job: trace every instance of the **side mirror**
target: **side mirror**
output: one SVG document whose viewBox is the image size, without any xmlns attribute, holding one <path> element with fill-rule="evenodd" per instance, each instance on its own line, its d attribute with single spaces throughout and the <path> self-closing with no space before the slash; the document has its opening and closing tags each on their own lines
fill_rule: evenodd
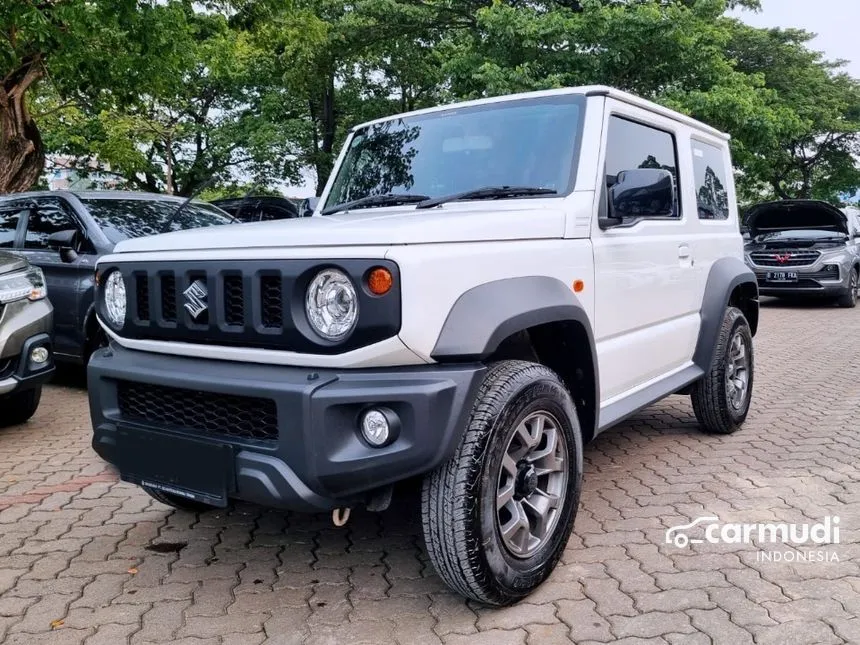
<svg viewBox="0 0 860 645">
<path fill-rule="evenodd" d="M 675 215 L 675 191 L 673 175 L 668 170 L 649 168 L 641 168 L 621 172 L 609 190 L 608 208 L 609 216 L 600 220 L 601 228 L 609 228 L 622 225 L 632 220 L 637 221 L 641 218 L 660 217 L 670 217 Z"/>
<path fill-rule="evenodd" d="M 316 208 L 319 202 L 319 197 L 311 197 L 305 199 L 302 205 L 301 214 L 302 217 L 307 217 L 312 215 Z"/>
<path fill-rule="evenodd" d="M 70 229 L 53 233 L 48 237 L 47 242 L 49 247 L 58 251 L 63 262 L 69 263 L 77 259 L 78 255 L 79 238 L 78 231 L 74 229 Z"/>
</svg>

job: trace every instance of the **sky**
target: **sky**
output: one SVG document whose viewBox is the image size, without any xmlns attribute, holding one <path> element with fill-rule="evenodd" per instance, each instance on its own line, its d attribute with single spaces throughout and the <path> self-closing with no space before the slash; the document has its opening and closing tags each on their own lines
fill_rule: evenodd
<svg viewBox="0 0 860 645">
<path fill-rule="evenodd" d="M 732 13 L 750 25 L 758 27 L 795 27 L 818 34 L 817 38 L 810 43 L 811 48 L 824 52 L 826 57 L 831 60 L 843 59 L 850 61 L 844 69 L 854 77 L 860 79 L 860 15 L 860 0 L 761 0 L 762 10 L 758 13 L 736 10 Z"/>
</svg>

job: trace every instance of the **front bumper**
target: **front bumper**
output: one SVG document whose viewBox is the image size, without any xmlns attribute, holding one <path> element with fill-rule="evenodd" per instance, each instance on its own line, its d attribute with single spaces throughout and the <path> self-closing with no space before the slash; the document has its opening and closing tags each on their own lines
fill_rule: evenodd
<svg viewBox="0 0 860 645">
<path fill-rule="evenodd" d="M 201 494 L 197 499 L 222 506 L 229 497 L 291 510 L 317 511 L 363 503 L 375 489 L 430 471 L 450 456 L 460 439 L 477 389 L 486 368 L 481 364 L 332 371 L 170 356 L 129 350 L 115 344 L 94 354 L 88 366 L 88 387 L 94 431 L 93 447 L 102 458 L 117 465 L 124 480 L 150 484 L 154 465 L 123 450 L 127 437 L 154 437 L 167 452 L 173 444 L 187 451 L 200 446 L 200 456 L 216 454 L 210 450 L 217 445 L 226 459 L 217 458 L 202 467 L 223 470 L 224 495 Z M 262 420 L 264 415 L 275 431 L 264 439 L 243 421 L 244 436 L 236 436 L 236 426 L 222 427 L 212 417 L 213 406 L 195 408 L 197 399 L 221 405 L 215 395 L 235 408 L 247 400 L 272 404 L 273 413 L 260 411 L 235 418 Z M 359 419 L 364 409 L 382 405 L 398 415 L 401 428 L 398 438 L 384 448 L 372 448 L 359 437 Z M 129 385 L 145 384 L 160 396 L 149 410 L 136 399 L 134 408 L 128 402 Z M 178 390 L 189 401 L 183 410 L 154 411 Z M 182 473 L 176 473 L 176 480 L 154 482 L 181 489 Z M 187 427 L 195 424 L 187 410 L 199 410 L 200 427 Z M 200 466 L 191 454 L 188 469 Z M 182 424 L 165 421 L 167 417 L 180 419 Z"/>
<path fill-rule="evenodd" d="M 769 267 L 754 265 L 750 265 L 756 274 L 760 295 L 769 296 L 798 296 L 821 297 L 837 297 L 848 291 L 850 274 L 845 266 L 837 264 L 821 262 L 811 266 L 801 267 Z M 769 281 L 767 277 L 769 272 L 780 272 L 783 271 L 797 273 L 797 282 L 781 282 Z M 829 267 L 838 267 L 838 274 L 833 274 Z"/>
<path fill-rule="evenodd" d="M 53 350 L 50 335 L 52 328 L 53 309 L 49 301 L 45 299 L 33 302 L 24 299 L 0 306 L 0 395 L 39 386 L 50 378 L 54 370 Z M 45 347 L 49 352 L 49 360 L 39 365 L 31 363 L 29 359 L 31 351 L 37 347 Z"/>
</svg>

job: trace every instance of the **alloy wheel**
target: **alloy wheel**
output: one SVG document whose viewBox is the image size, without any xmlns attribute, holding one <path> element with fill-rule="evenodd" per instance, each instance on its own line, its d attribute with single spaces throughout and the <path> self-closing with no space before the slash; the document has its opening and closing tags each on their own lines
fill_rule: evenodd
<svg viewBox="0 0 860 645">
<path fill-rule="evenodd" d="M 732 337 L 728 351 L 726 371 L 726 391 L 730 403 L 735 410 L 741 411 L 746 402 L 749 387 L 750 365 L 750 353 L 741 330 L 737 330 Z"/>
<path fill-rule="evenodd" d="M 531 414 L 519 423 L 509 441 L 504 454 L 498 479 L 496 501 L 497 527 L 503 543 L 512 556 L 519 558 L 528 558 L 541 548 L 551 537 L 561 515 L 567 491 L 568 475 L 568 452 L 562 429 L 556 418 L 548 412 L 542 411 Z"/>
</svg>

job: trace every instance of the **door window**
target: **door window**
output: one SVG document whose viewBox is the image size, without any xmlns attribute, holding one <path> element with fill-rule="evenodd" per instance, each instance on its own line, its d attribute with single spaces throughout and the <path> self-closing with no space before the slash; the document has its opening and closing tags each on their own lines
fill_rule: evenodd
<svg viewBox="0 0 860 645">
<path fill-rule="evenodd" d="M 77 230 L 79 229 L 67 205 L 59 199 L 55 198 L 39 200 L 37 209 L 30 214 L 27 225 L 24 248 L 34 250 L 50 250 L 48 243 L 49 236 L 58 232 L 72 229 Z"/>
<path fill-rule="evenodd" d="M 12 203 L 0 205 L 0 248 L 14 248 L 17 228 L 21 217 L 26 216 L 27 210 L 27 206 L 20 207 Z"/>
<path fill-rule="evenodd" d="M 729 216 L 729 206 L 727 188 L 727 170 L 725 165 L 723 152 L 716 146 L 698 141 L 692 140 L 692 147 L 698 215 L 700 219 L 719 220 L 726 220 Z"/>
<path fill-rule="evenodd" d="M 668 132 L 640 124 L 621 117 L 611 116 L 609 126 L 606 159 L 606 169 L 607 181 L 611 184 L 620 172 L 641 168 L 665 169 L 673 175 L 676 194 L 676 203 L 680 205 L 680 198 L 677 155 L 674 136 Z M 679 212 L 676 208 L 675 217 L 679 216 Z"/>
</svg>

